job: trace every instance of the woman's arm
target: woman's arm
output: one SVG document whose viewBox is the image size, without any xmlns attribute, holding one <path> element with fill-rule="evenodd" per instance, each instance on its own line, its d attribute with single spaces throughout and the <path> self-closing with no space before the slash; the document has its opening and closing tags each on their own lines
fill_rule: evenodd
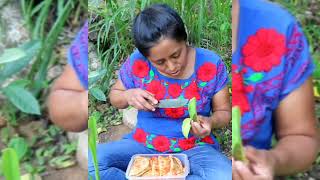
<svg viewBox="0 0 320 180">
<path fill-rule="evenodd" d="M 213 113 L 211 117 L 212 119 L 212 128 L 221 128 L 227 126 L 231 119 L 231 105 L 230 100 L 229 89 L 227 85 L 226 87 L 225 87 L 213 96 L 212 101 Z"/>
<path fill-rule="evenodd" d="M 130 89 L 126 90 L 126 89 L 121 81 L 121 80 L 118 79 L 114 85 L 113 85 L 109 94 L 110 101 L 113 106 L 120 109 L 124 109 L 126 108 L 130 105 L 134 107 L 139 110 L 151 111 L 155 111 L 155 107 L 153 105 L 157 104 L 158 102 L 151 93 L 142 89 L 138 88 Z"/>
<path fill-rule="evenodd" d="M 303 85 L 288 95 L 286 98 L 281 101 L 276 113 L 276 131 L 278 142 L 275 148 L 270 151 L 275 160 L 274 170 L 276 175 L 284 175 L 306 170 L 312 163 L 315 159 L 319 149 L 319 137 L 316 120 L 312 81 L 310 77 Z"/>
<path fill-rule="evenodd" d="M 251 180 L 259 179 L 271 180 L 275 176 L 288 175 L 306 170 L 312 163 L 314 161 L 319 150 L 319 137 L 314 109 L 314 100 L 312 90 L 312 81 L 310 77 L 303 85 L 291 93 L 284 99 L 281 102 L 275 114 L 276 118 L 276 131 L 278 142 L 274 148 L 270 150 L 258 150 L 248 146 L 245 150 L 246 156 L 250 163 L 246 165 L 240 161 L 236 161 L 233 167 L 233 179 L 253 179 Z"/>
<path fill-rule="evenodd" d="M 83 88 L 74 71 L 69 65 L 66 65 L 63 73 L 54 83 L 48 98 L 48 102 L 49 114 L 52 121 L 59 126 L 68 131 L 73 131 L 78 132 L 87 129 L 88 115 L 88 91 Z"/>
<path fill-rule="evenodd" d="M 198 116 L 198 118 L 199 122 L 191 122 L 191 128 L 192 126 L 191 132 L 195 135 L 202 138 L 207 136 L 210 135 L 213 128 L 221 128 L 227 126 L 230 121 L 231 117 L 231 109 L 230 98 L 228 88 L 227 86 L 214 95 L 212 99 L 213 113 L 211 117 Z"/>
</svg>

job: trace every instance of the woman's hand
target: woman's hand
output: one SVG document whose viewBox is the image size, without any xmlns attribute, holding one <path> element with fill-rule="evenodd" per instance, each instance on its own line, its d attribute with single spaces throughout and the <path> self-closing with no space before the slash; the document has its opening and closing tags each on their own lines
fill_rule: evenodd
<svg viewBox="0 0 320 180">
<path fill-rule="evenodd" d="M 151 111 L 155 111 L 155 106 L 158 102 L 154 97 L 154 95 L 149 92 L 139 88 L 135 88 L 137 89 L 130 89 L 125 91 L 125 98 L 128 103 L 128 105 L 132 106 L 139 110 Z"/>
<path fill-rule="evenodd" d="M 245 147 L 245 153 L 247 158 L 249 162 L 245 163 L 240 161 L 236 161 L 233 159 L 232 171 L 232 175 L 234 180 L 272 180 L 274 175 L 274 171 L 275 159 L 271 152 L 266 150 L 258 150 L 252 147 Z"/>
<path fill-rule="evenodd" d="M 191 122 L 191 132 L 198 137 L 203 138 L 209 135 L 210 135 L 212 128 L 212 121 L 211 117 L 206 117 L 199 115 L 197 117 L 197 122 Z"/>
</svg>

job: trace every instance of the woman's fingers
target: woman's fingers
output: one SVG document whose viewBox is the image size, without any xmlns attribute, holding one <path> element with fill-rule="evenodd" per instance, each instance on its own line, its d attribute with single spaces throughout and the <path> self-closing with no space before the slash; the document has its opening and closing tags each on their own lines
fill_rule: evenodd
<svg viewBox="0 0 320 180">
<path fill-rule="evenodd" d="M 193 122 L 191 123 L 192 129 L 193 134 L 197 135 L 198 137 L 202 138 L 208 135 L 208 131 L 207 129 L 202 127 L 199 123 L 195 122 Z"/>
<path fill-rule="evenodd" d="M 143 106 L 145 110 L 154 111 L 155 111 L 155 108 L 142 96 L 138 96 L 137 99 L 139 103 Z"/>
<path fill-rule="evenodd" d="M 158 100 L 153 96 L 155 95 L 147 91 L 143 91 L 142 95 L 143 95 L 144 98 L 150 100 L 148 101 L 152 102 L 153 106 L 154 105 L 158 104 Z"/>
</svg>

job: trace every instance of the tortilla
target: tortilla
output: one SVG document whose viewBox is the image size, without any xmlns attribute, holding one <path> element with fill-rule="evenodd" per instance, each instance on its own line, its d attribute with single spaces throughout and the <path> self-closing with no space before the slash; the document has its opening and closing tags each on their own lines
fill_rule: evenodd
<svg viewBox="0 0 320 180">
<path fill-rule="evenodd" d="M 182 164 L 180 160 L 178 158 L 174 157 L 172 157 L 171 161 L 170 174 L 173 175 L 182 175 L 184 173 L 184 169 Z"/>
<path fill-rule="evenodd" d="M 168 174 L 170 172 L 171 162 L 171 158 L 172 156 L 171 155 L 166 157 L 160 156 L 158 157 L 159 169 L 160 176 L 164 176 Z"/>
<path fill-rule="evenodd" d="M 129 175 L 132 176 L 140 176 L 145 173 L 150 169 L 151 169 L 149 163 L 150 165 L 149 160 L 150 159 L 145 157 L 139 156 L 137 156 L 134 160 L 134 161 L 131 168 Z"/>
<path fill-rule="evenodd" d="M 160 176 L 159 167 L 158 158 L 156 157 L 152 157 L 150 161 L 151 161 L 152 176 Z"/>
</svg>

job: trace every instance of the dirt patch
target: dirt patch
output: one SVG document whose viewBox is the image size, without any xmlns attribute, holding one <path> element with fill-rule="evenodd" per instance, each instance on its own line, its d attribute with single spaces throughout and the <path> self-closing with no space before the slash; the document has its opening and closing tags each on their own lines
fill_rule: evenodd
<svg viewBox="0 0 320 180">
<path fill-rule="evenodd" d="M 47 175 L 42 175 L 42 179 L 45 180 L 87 180 L 87 171 L 82 169 L 78 166 L 74 166 L 66 169 L 50 171 L 45 174 Z"/>
<path fill-rule="evenodd" d="M 133 130 L 129 128 L 129 127 L 123 124 L 116 126 L 111 126 L 106 132 L 99 134 L 99 141 L 100 143 L 116 141 L 121 139 L 125 134 L 127 134 Z"/>
</svg>

